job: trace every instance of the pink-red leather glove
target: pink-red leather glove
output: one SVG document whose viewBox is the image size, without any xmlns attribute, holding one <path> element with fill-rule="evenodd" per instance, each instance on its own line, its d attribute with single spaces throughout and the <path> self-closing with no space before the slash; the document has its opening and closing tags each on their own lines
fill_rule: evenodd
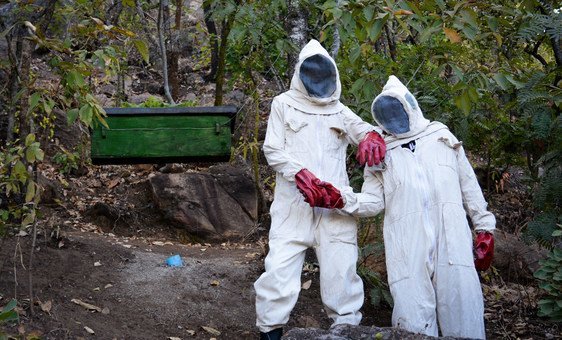
<svg viewBox="0 0 562 340">
<path fill-rule="evenodd" d="M 377 165 L 381 163 L 384 159 L 386 151 L 386 145 L 381 135 L 374 131 L 370 131 L 372 132 L 367 133 L 363 140 L 359 143 L 356 158 L 360 165 L 363 166 L 366 164 L 369 166 Z"/>
<path fill-rule="evenodd" d="M 320 181 L 316 176 L 306 169 L 301 169 L 295 176 L 295 180 L 298 189 L 304 197 L 306 202 L 312 207 L 320 207 L 332 209 L 335 208 L 343 208 L 344 204 L 340 191 L 331 184 L 327 182 Z"/>
<path fill-rule="evenodd" d="M 301 169 L 295 176 L 295 181 L 298 189 L 304 197 L 305 202 L 309 203 L 312 207 L 317 206 L 321 206 L 325 205 L 325 201 L 330 201 L 330 198 L 325 188 L 321 184 L 323 183 L 316 176 L 306 169 Z"/>
<path fill-rule="evenodd" d="M 493 258 L 494 252 L 494 239 L 493 234 L 486 232 L 479 232 L 476 236 L 474 249 L 475 257 L 475 266 L 477 270 L 482 271 L 487 270 L 490 266 Z"/>
<path fill-rule="evenodd" d="M 340 209 L 344 207 L 344 203 L 343 199 L 339 190 L 330 183 L 326 182 L 321 182 L 322 187 L 323 186 L 327 193 L 329 197 L 329 201 L 327 202 L 323 202 L 326 203 L 322 207 L 326 208 L 333 209 L 335 208 Z"/>
</svg>

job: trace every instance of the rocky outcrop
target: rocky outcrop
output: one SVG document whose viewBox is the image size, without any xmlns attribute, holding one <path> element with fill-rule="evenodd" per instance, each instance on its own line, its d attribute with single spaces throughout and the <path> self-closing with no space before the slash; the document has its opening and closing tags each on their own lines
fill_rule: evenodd
<svg viewBox="0 0 562 340">
<path fill-rule="evenodd" d="M 343 325 L 338 325 L 326 330 L 315 328 L 294 328 L 287 332 L 283 337 L 284 340 L 313 340 L 347 340 L 352 339 L 356 340 L 363 339 L 383 339 L 387 340 L 412 339 L 418 340 L 431 339 L 437 339 L 434 337 L 411 333 L 404 330 L 388 327 L 379 327 L 357 326 L 342 324 Z M 457 339 L 459 338 L 447 337 L 440 337 L 439 339 Z"/>
<path fill-rule="evenodd" d="M 150 179 L 155 204 L 162 211 L 163 215 L 175 225 L 186 229 L 189 233 L 210 241 L 217 241 L 238 239 L 247 235 L 254 227 L 258 217 L 257 191 L 249 171 L 231 166 L 227 164 L 220 164 L 209 168 L 208 172 L 158 174 Z"/>
</svg>

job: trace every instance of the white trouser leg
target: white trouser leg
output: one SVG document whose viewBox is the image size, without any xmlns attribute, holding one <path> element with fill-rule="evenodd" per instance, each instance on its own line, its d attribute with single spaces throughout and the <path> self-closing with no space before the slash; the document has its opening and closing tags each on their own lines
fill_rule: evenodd
<svg viewBox="0 0 562 340">
<path fill-rule="evenodd" d="M 390 288 L 394 303 L 392 318 L 392 323 L 393 327 L 404 329 L 416 333 L 425 334 L 431 336 L 438 336 L 438 330 L 434 289 L 429 277 L 426 273 L 425 275 L 412 275 L 409 277 L 391 284 Z"/>
<path fill-rule="evenodd" d="M 280 238 L 276 238 L 269 241 L 269 252 L 265 260 L 265 271 L 254 284 L 256 295 L 256 307 L 257 319 L 256 324 L 261 332 L 266 332 L 281 327 L 288 322 L 290 313 L 297 301 L 301 286 L 300 278 L 305 256 L 306 245 L 301 242 Z"/>
<path fill-rule="evenodd" d="M 332 325 L 343 324 L 359 325 L 362 315 L 359 311 L 364 301 L 363 283 L 356 270 L 358 256 L 357 239 L 357 230 L 354 218 L 334 214 L 325 213 L 316 231 L 317 246 L 315 248 L 320 267 L 320 277 L 321 295 L 327 314 L 333 321 Z"/>
</svg>

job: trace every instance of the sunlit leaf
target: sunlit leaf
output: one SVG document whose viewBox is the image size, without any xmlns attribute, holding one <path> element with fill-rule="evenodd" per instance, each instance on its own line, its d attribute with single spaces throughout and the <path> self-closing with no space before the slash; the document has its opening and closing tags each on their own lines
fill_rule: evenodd
<svg viewBox="0 0 562 340">
<path fill-rule="evenodd" d="M 453 43 L 459 43 L 463 40 L 462 39 L 456 30 L 445 27 L 443 27 L 443 30 L 448 39 Z"/>
</svg>

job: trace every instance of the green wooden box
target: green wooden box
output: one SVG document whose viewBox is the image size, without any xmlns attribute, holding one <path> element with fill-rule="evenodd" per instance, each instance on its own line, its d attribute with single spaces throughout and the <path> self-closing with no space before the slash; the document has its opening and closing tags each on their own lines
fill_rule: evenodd
<svg viewBox="0 0 562 340">
<path fill-rule="evenodd" d="M 214 107 L 184 107 L 162 108 L 106 108 L 108 129 L 100 124 L 91 131 L 91 157 L 93 164 L 125 164 L 158 163 L 209 162 L 227 161 L 230 156 L 231 141 L 237 108 L 233 106 L 216 106 Z"/>
</svg>

